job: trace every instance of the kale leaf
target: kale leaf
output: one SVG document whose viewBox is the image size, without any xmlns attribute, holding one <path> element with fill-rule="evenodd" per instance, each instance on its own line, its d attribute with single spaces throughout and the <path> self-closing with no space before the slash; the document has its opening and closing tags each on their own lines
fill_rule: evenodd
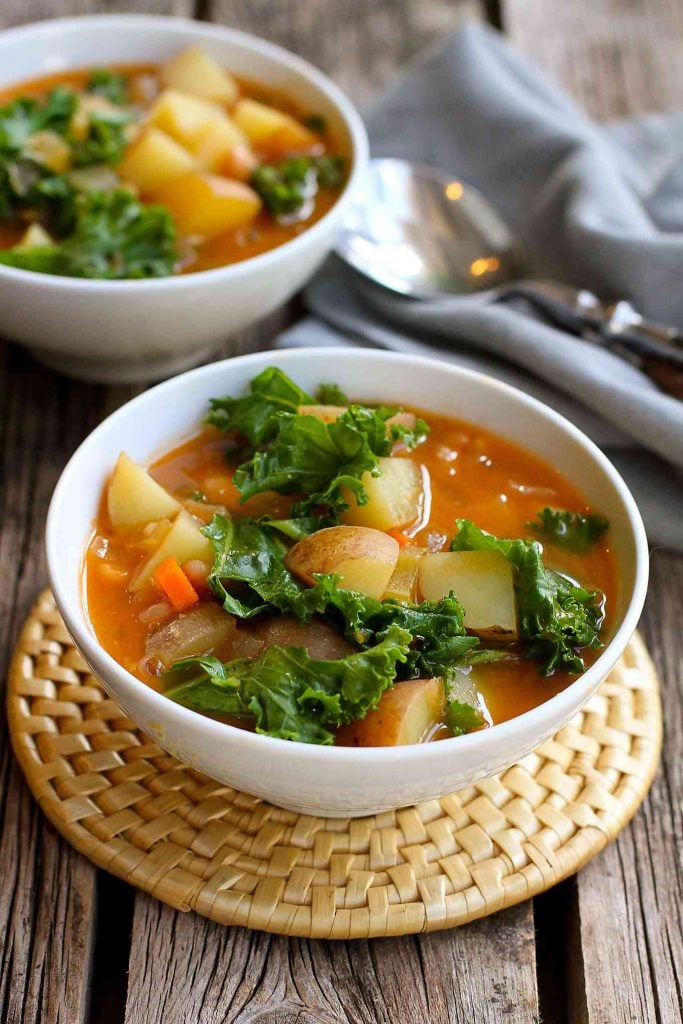
<svg viewBox="0 0 683 1024">
<path fill-rule="evenodd" d="M 41 163 L 31 153 L 29 142 L 39 132 L 51 132 L 65 138 L 77 103 L 76 95 L 71 91 L 61 87 L 52 90 L 43 100 L 23 96 L 0 107 L 0 220 L 15 221 L 21 211 L 28 210 L 46 217 L 51 224 L 65 222 L 68 228 L 70 223 L 71 205 L 74 192 L 63 178 Z M 62 209 L 63 202 L 69 206 L 68 212 Z"/>
<path fill-rule="evenodd" d="M 316 614 L 323 615 L 351 641 L 362 647 L 381 640 L 393 626 L 406 630 L 413 639 L 402 672 L 408 677 L 443 675 L 449 665 L 471 661 L 479 644 L 478 638 L 465 635 L 462 607 L 452 594 L 436 602 L 412 604 L 389 600 L 382 601 L 339 587 L 339 577 L 319 574 L 313 587 L 305 587 L 287 569 L 284 562 L 287 546 L 271 523 L 258 523 L 248 519 L 234 520 L 217 515 L 203 531 L 213 542 L 215 558 L 208 582 L 228 613 L 244 619 L 263 613 L 277 611 L 291 615 L 304 622 Z"/>
<path fill-rule="evenodd" d="M 75 167 L 85 167 L 100 164 L 117 165 L 123 157 L 127 141 L 126 130 L 131 120 L 131 116 L 127 111 L 119 109 L 91 111 L 89 115 L 89 130 L 86 139 L 72 142 L 72 162 Z"/>
<path fill-rule="evenodd" d="M 458 531 L 451 545 L 451 550 L 496 550 L 503 554 L 515 568 L 515 587 L 519 608 L 521 632 L 528 655 L 539 661 L 541 674 L 548 675 L 561 668 L 574 673 L 583 672 L 585 665 L 579 651 L 586 648 L 594 649 L 602 646 L 599 636 L 603 615 L 600 594 L 587 590 L 565 576 L 543 566 L 541 545 L 534 540 L 500 539 L 482 530 L 469 520 L 459 519 L 457 523 Z"/>
<path fill-rule="evenodd" d="M 538 513 L 535 521 L 530 522 L 526 525 L 547 542 L 577 553 L 584 553 L 590 550 L 597 541 L 610 528 L 607 518 L 593 514 L 584 514 L 546 507 Z"/>
<path fill-rule="evenodd" d="M 320 384 L 316 392 L 316 399 L 320 404 L 338 406 L 346 406 L 350 404 L 347 396 L 337 384 L 333 383 L 325 383 Z"/>
<path fill-rule="evenodd" d="M 86 91 L 94 95 L 103 96 L 112 103 L 118 105 L 125 105 L 127 101 L 127 89 L 125 76 L 106 68 L 92 68 L 89 74 L 86 86 Z"/>
<path fill-rule="evenodd" d="M 210 400 L 210 411 L 205 421 L 224 432 L 235 430 L 242 435 L 255 447 L 272 437 L 277 425 L 276 415 L 281 412 L 296 414 L 301 405 L 314 404 L 314 399 L 308 395 L 277 367 L 268 367 L 250 382 L 250 393 L 240 398 L 228 397 Z"/>
<path fill-rule="evenodd" d="M 338 188 L 344 180 L 344 159 L 339 156 L 295 156 L 276 164 L 262 164 L 255 168 L 251 176 L 251 185 L 261 197 L 266 208 L 276 217 L 287 218 L 301 213 L 307 201 L 314 197 L 319 185 L 329 188 Z"/>
<path fill-rule="evenodd" d="M 446 724 L 454 736 L 460 736 L 477 729 L 481 728 L 484 722 L 480 712 L 470 704 L 453 700 L 447 701 L 445 718 Z"/>
<path fill-rule="evenodd" d="M 428 433 L 428 426 L 420 419 L 413 428 L 386 422 L 399 410 L 392 408 L 351 405 L 331 424 L 306 414 L 305 406 L 315 402 L 279 369 L 272 367 L 266 369 L 251 382 L 249 394 L 240 398 L 211 399 L 207 422 L 224 431 L 236 431 L 247 439 L 252 447 L 251 457 L 239 466 L 233 480 L 244 501 L 258 493 L 270 491 L 301 496 L 291 512 L 294 517 L 309 516 L 313 510 L 322 507 L 328 510 L 327 526 L 347 507 L 350 493 L 360 505 L 367 502 L 367 495 L 361 481 L 364 472 L 379 475 L 378 458 L 389 455 L 397 439 L 410 449 L 422 442 Z"/>
<path fill-rule="evenodd" d="M 407 656 L 410 634 L 398 627 L 392 627 L 375 647 L 333 660 L 314 660 L 304 648 L 273 646 L 256 658 L 240 659 L 224 664 L 214 657 L 191 658 L 178 662 L 164 677 L 167 695 L 179 703 L 199 711 L 230 715 L 247 715 L 254 718 L 257 732 L 282 739 L 330 745 L 335 739 L 331 727 L 363 718 L 378 702 L 383 692 L 393 684 L 398 666 Z"/>
<path fill-rule="evenodd" d="M 75 199 L 76 222 L 73 231 L 61 243 L 33 248 L 16 247 L 0 252 L 0 263 L 28 270 L 71 277 L 113 279 L 158 277 L 172 274 L 176 258 L 175 227 L 169 212 L 164 207 L 143 205 L 123 188 L 108 193 L 96 192 L 78 195 Z"/>
</svg>

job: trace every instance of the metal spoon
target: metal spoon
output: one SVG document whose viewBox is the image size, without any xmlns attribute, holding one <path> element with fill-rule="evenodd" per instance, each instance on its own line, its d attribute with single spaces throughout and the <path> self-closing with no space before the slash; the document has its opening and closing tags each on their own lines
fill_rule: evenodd
<svg viewBox="0 0 683 1024">
<path fill-rule="evenodd" d="M 676 329 L 646 322 L 626 300 L 607 305 L 590 292 L 557 282 L 524 279 L 525 259 L 520 243 L 486 198 L 475 187 L 431 167 L 398 159 L 372 159 L 366 183 L 346 221 L 336 247 L 337 254 L 358 273 L 392 291 L 417 300 L 433 300 L 449 296 L 486 292 L 494 303 L 524 298 L 562 329 L 609 348 L 638 365 L 665 391 L 683 398 L 683 339 Z"/>
</svg>

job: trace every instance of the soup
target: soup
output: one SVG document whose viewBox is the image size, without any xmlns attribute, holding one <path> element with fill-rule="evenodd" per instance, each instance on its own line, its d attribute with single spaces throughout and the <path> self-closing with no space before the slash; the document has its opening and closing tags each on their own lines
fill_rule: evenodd
<svg viewBox="0 0 683 1024">
<path fill-rule="evenodd" d="M 536 706 L 564 689 L 599 654 L 615 602 L 615 578 L 607 523 L 556 469 L 510 442 L 472 424 L 418 410 L 354 405 L 331 384 L 310 396 L 273 367 L 256 377 L 247 396 L 213 400 L 203 430 L 144 469 L 122 454 L 105 491 L 85 562 L 85 588 L 90 619 L 102 647 L 142 682 L 197 711 L 283 739 L 368 746 L 414 743 L 455 736 L 503 722 Z"/>
<path fill-rule="evenodd" d="M 0 263 L 39 272 L 94 278 L 145 278 L 213 269 L 258 255 L 286 242 L 319 220 L 335 202 L 345 178 L 345 162 L 318 111 L 302 111 L 292 100 L 257 83 L 238 80 L 197 47 L 181 51 L 162 65 L 98 68 L 61 73 L 16 85 L 0 97 Z"/>
</svg>

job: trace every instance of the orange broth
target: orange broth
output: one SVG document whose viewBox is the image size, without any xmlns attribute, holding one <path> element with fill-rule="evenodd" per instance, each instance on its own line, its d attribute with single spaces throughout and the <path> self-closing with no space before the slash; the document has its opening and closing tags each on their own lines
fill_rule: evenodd
<svg viewBox="0 0 683 1024">
<path fill-rule="evenodd" d="M 251 225 L 205 241 L 182 258 L 176 272 L 182 274 L 212 269 L 242 261 L 271 250 L 296 237 L 323 217 L 337 201 L 340 190 L 321 187 L 313 201 L 313 207 L 307 219 L 290 223 L 280 223 L 265 210 L 261 211 Z M 0 103 L 6 103 L 23 96 L 41 98 L 58 86 L 66 86 L 78 91 L 84 91 L 90 69 L 86 68 L 54 73 L 17 83 L 0 91 Z M 304 111 L 287 95 L 250 80 L 234 76 L 238 82 L 242 96 L 258 100 L 298 118 L 304 117 L 310 111 Z M 142 76 L 157 76 L 158 66 L 151 64 L 106 64 L 107 69 L 121 73 L 129 83 Z M 26 224 L 9 224 L 0 222 L 0 249 L 10 248 L 18 243 L 26 228 Z M 320 135 L 320 154 L 348 156 L 327 133 Z M 251 146 L 260 161 L 267 162 L 282 159 L 283 153 L 271 151 L 267 146 Z"/>
<path fill-rule="evenodd" d="M 545 505 L 586 513 L 589 509 L 581 493 L 547 462 L 492 433 L 468 423 L 412 409 L 428 421 L 431 430 L 427 441 L 410 454 L 426 468 L 430 483 L 423 521 L 406 531 L 416 544 L 435 550 L 447 546 L 454 533 L 455 518 L 470 518 L 480 527 L 502 537 L 533 537 L 527 525 Z M 151 628 L 138 618 L 141 611 L 160 598 L 151 585 L 134 597 L 126 590 L 129 581 L 146 554 L 113 532 L 103 500 L 85 562 L 85 588 L 90 619 L 100 643 L 117 661 L 148 685 L 161 689 L 159 679 L 144 669 L 145 640 Z M 224 506 L 233 514 L 286 516 L 292 499 L 273 494 L 258 495 L 243 505 L 231 478 L 237 464 L 225 461 L 225 438 L 212 428 L 208 428 L 158 459 L 149 469 L 155 479 L 182 501 L 195 490 L 203 492 L 207 501 Z M 546 679 L 540 676 L 535 662 L 522 659 L 477 666 L 477 685 L 492 724 L 503 722 L 535 707 L 564 689 L 575 678 L 563 670 Z M 544 564 L 570 575 L 586 587 L 604 592 L 606 615 L 602 637 L 609 635 L 616 596 L 615 566 L 608 533 L 585 555 L 545 545 Z M 587 665 L 594 661 L 600 651 L 582 651 Z M 191 505 L 190 512 L 201 513 L 201 506 Z M 445 728 L 435 738 L 445 735 Z"/>
</svg>

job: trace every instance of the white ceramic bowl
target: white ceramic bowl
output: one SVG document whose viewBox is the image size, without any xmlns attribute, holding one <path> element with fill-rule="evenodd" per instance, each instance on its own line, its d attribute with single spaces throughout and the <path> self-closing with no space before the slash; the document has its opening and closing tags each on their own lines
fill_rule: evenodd
<svg viewBox="0 0 683 1024">
<path fill-rule="evenodd" d="M 313 273 L 333 246 L 353 191 L 367 164 L 368 145 L 364 126 L 354 107 L 331 81 L 307 62 L 275 45 L 237 31 L 196 21 L 134 14 L 72 18 L 41 22 L 0 33 L 0 89 L 46 73 L 101 64 L 158 62 L 191 43 L 202 47 L 231 71 L 278 89 L 327 119 L 332 134 L 350 158 L 350 175 L 338 200 L 326 215 L 296 238 L 264 254 L 227 267 L 176 277 L 139 281 L 92 281 L 51 276 L 0 266 L 0 301 L 3 334 L 30 347 L 42 362 L 69 375 L 99 382 L 134 382 L 158 379 L 192 366 L 232 334 L 261 319 L 292 296 Z"/>
<path fill-rule="evenodd" d="M 574 426 L 543 404 L 487 376 L 432 360 L 365 350 L 325 349 L 259 353 L 206 366 L 164 383 L 126 404 L 101 424 L 78 449 L 59 479 L 48 514 L 47 549 L 50 578 L 57 604 L 76 643 L 113 698 L 166 749 L 203 772 L 237 788 L 304 813 L 355 816 L 419 802 L 462 788 L 505 768 L 535 748 L 569 720 L 586 701 L 622 653 L 638 622 L 647 587 L 648 549 L 640 514 L 625 484 L 601 451 Z M 249 380 L 267 365 L 278 364 L 308 391 L 322 381 L 334 380 L 357 400 L 400 402 L 469 420 L 512 440 L 556 465 L 610 521 L 610 539 L 618 562 L 619 586 L 614 635 L 596 662 L 560 694 L 515 719 L 482 732 L 426 745 L 368 749 L 312 746 L 259 736 L 209 719 L 176 704 L 137 680 L 100 647 L 89 622 L 82 590 L 82 561 L 102 490 L 121 449 L 145 464 L 197 429 L 210 397 L 242 393 Z"/>
</svg>

